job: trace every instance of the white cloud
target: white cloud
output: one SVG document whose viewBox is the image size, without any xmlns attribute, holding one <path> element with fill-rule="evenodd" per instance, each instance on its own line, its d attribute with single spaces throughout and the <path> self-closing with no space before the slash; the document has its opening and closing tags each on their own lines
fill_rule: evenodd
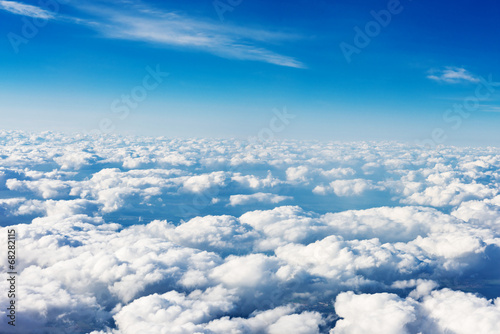
<svg viewBox="0 0 500 334">
<path fill-rule="evenodd" d="M 436 71 L 434 70 L 426 77 L 435 81 L 448 83 L 453 84 L 463 82 L 468 82 L 477 83 L 481 80 L 463 68 L 451 67 L 447 67 L 443 70 Z"/>
<path fill-rule="evenodd" d="M 195 193 L 200 193 L 209 189 L 215 186 L 221 186 L 225 184 L 226 176 L 224 172 L 213 172 L 215 173 L 198 175 L 187 178 L 183 183 L 183 188 L 188 191 Z"/>
<path fill-rule="evenodd" d="M 166 228 L 163 235 L 174 243 L 187 247 L 202 249 L 210 251 L 227 252 L 249 251 L 252 247 L 252 242 L 259 235 L 251 230 L 250 226 L 241 223 L 233 217 L 229 216 L 208 216 L 204 217 L 196 217 L 176 227 L 165 222 L 156 221 L 151 224 L 162 224 L 162 228 Z"/>
<path fill-rule="evenodd" d="M 110 24 L 100 26 L 106 37 L 152 42 L 156 44 L 196 49 L 227 58 L 261 61 L 281 66 L 300 68 L 305 67 L 302 63 L 290 57 L 278 54 L 264 48 L 250 45 L 247 41 L 265 38 L 270 35 L 275 38 L 279 36 L 256 30 L 246 34 L 234 27 L 228 29 L 224 26 L 195 20 L 178 14 L 165 13 L 160 16 L 146 17 L 125 15 L 121 13 L 116 13 L 111 16 Z"/>
<path fill-rule="evenodd" d="M 29 303 L 19 314 L 24 332 L 37 333 L 69 330 L 75 333 L 171 332 L 176 333 L 316 333 L 320 332 L 345 333 L 367 332 L 402 333 L 494 333 L 498 321 L 498 302 L 467 291 L 498 298 L 495 280 L 500 274 L 497 264 L 500 260 L 500 194 L 500 151 L 495 148 L 444 148 L 433 152 L 398 143 L 315 143 L 314 150 L 300 142 L 268 143 L 254 147 L 232 140 L 195 140 L 68 136 L 53 133 L 35 134 L 0 131 L 0 224 L 0 244 L 6 244 L 7 229 L 16 228 L 20 259 L 18 268 L 22 298 Z M 191 219 L 182 220 L 175 213 L 179 206 L 204 196 L 207 205 Z M 310 192 L 321 185 L 327 192 L 345 196 L 315 196 Z M 289 205 L 267 210 L 269 204 L 285 197 Z M 7 267 L 6 256 L 0 257 L 0 268 Z M 5 305 L 8 297 L 0 293 L 0 304 Z M 6 291 L 8 284 L 0 280 L 0 290 Z M 2 321 L 0 331 L 7 332 Z M 367 178 L 352 179 L 356 174 Z M 124 226 L 112 222 L 125 221 Z"/>
<path fill-rule="evenodd" d="M 305 68 L 304 64 L 292 57 L 280 54 L 267 49 L 262 43 L 273 44 L 277 42 L 287 42 L 298 39 L 297 35 L 219 24 L 178 13 L 158 10 L 139 3 L 123 2 L 112 8 L 106 3 L 99 4 L 84 1 L 67 3 L 92 15 L 92 18 L 85 18 L 64 16 L 65 21 L 80 24 L 99 31 L 107 38 L 139 41 L 167 47 L 206 52 L 221 57 L 232 59 L 258 61 L 280 66 L 299 68 Z M 12 1 L 0 1 L 0 9 L 16 14 L 41 19 L 51 19 L 55 18 L 54 14 L 39 7 Z M 180 162 L 174 158 L 173 163 Z"/>
<path fill-rule="evenodd" d="M 406 325 L 416 320 L 415 311 L 415 307 L 406 301 L 400 299 L 397 295 L 384 293 L 372 295 L 365 294 L 357 295 L 352 292 L 338 294 L 335 304 L 335 309 L 338 315 L 342 318 L 337 323 L 331 334 L 362 334 L 366 333 L 381 334 L 408 334 L 409 332 Z"/>
<path fill-rule="evenodd" d="M 232 176 L 232 180 L 240 184 L 252 189 L 258 189 L 270 187 L 273 187 L 283 182 L 278 179 L 274 178 L 269 171 L 266 178 L 260 178 L 254 175 L 243 175 L 240 173 L 236 173 Z"/>
<path fill-rule="evenodd" d="M 174 334 L 183 333 L 188 334 L 202 331 L 202 324 L 208 321 L 217 315 L 226 313 L 234 307 L 233 303 L 236 298 L 227 290 L 221 287 L 210 288 L 205 291 L 196 290 L 187 295 L 182 294 L 175 291 L 171 291 L 161 295 L 155 294 L 143 297 L 136 300 L 121 309 L 114 317 L 118 327 L 122 333 L 126 334 L 145 333 L 176 333 Z"/>
<path fill-rule="evenodd" d="M 328 227 L 323 224 L 311 214 L 304 212 L 300 207 L 286 206 L 282 206 L 272 210 L 247 212 L 240 217 L 240 223 L 251 226 L 254 230 L 264 235 L 266 238 L 257 239 L 254 247 L 258 250 L 273 250 L 282 245 L 285 245 L 291 242 L 296 243 L 300 243 L 311 242 L 328 235 Z"/>
<path fill-rule="evenodd" d="M 382 190 L 383 187 L 373 184 L 372 180 L 360 179 L 352 179 L 350 180 L 338 180 L 332 181 L 328 186 L 321 185 L 317 186 L 313 189 L 313 193 L 320 195 L 324 195 L 332 192 L 336 195 L 341 197 L 348 196 L 358 196 L 369 190 Z"/>
<path fill-rule="evenodd" d="M 292 57 L 274 52 L 261 45 L 265 43 L 287 42 L 298 39 L 297 35 L 257 29 L 244 28 L 227 24 L 214 23 L 209 20 L 203 20 L 176 12 L 159 10 L 140 3 L 121 3 L 117 6 L 112 7 L 107 4 L 96 4 L 84 1 L 71 4 L 95 17 L 84 20 L 73 19 L 74 22 L 87 25 L 90 29 L 98 29 L 106 38 L 140 41 L 173 48 L 202 51 L 221 57 L 232 59 L 259 61 L 280 66 L 299 68 L 305 68 L 304 64 Z"/>
<path fill-rule="evenodd" d="M 59 180 L 44 179 L 33 181 L 22 181 L 15 179 L 7 179 L 6 184 L 7 188 L 11 190 L 22 191 L 32 191 L 36 193 L 43 198 L 46 199 L 61 197 L 61 196 L 68 195 L 70 190 L 69 185 L 63 181 Z"/>
<path fill-rule="evenodd" d="M 428 291 L 418 301 L 410 297 L 403 299 L 394 294 L 382 293 L 357 295 L 352 292 L 341 293 L 336 297 L 335 310 L 341 318 L 330 332 L 331 334 L 352 333 L 433 333 L 440 334 L 451 333 L 462 334 L 471 333 L 492 334 L 498 332 L 498 321 L 500 321 L 500 298 L 493 301 L 468 293 L 447 289 Z"/>
<path fill-rule="evenodd" d="M 452 332 L 458 334 L 465 334 L 474 332 L 488 334 L 492 334 L 498 332 L 498 324 L 500 321 L 500 298 L 490 301 L 472 294 L 459 291 L 453 291 L 449 289 L 434 291 L 428 296 L 424 298 L 422 305 L 423 310 L 436 326 L 438 331 L 442 333 Z"/>
<path fill-rule="evenodd" d="M 54 18 L 54 14 L 39 7 L 25 4 L 13 1 L 0 1 L 0 9 L 19 15 L 42 19 L 50 19 Z"/>
<path fill-rule="evenodd" d="M 303 183 L 307 182 L 307 175 L 309 171 L 309 169 L 305 166 L 299 166 L 297 167 L 291 167 L 286 170 L 286 172 L 287 180 L 291 182 L 303 182 Z"/>
<path fill-rule="evenodd" d="M 303 312 L 299 314 L 293 314 L 294 308 L 288 305 L 264 311 L 256 312 L 254 316 L 247 319 L 243 318 L 234 318 L 224 317 L 220 319 L 214 320 L 205 327 L 212 333 L 266 333 L 270 334 L 289 333 L 287 332 L 295 333 L 312 334 L 319 333 L 319 326 L 325 323 L 319 312 Z"/>
<path fill-rule="evenodd" d="M 270 193 L 264 193 L 260 192 L 255 194 L 245 195 L 239 194 L 230 196 L 230 201 L 229 205 L 234 206 L 241 205 L 245 205 L 255 203 L 267 203 L 276 204 L 293 198 L 289 196 L 283 196 Z"/>
<path fill-rule="evenodd" d="M 332 169 L 324 171 L 322 169 L 321 174 L 326 177 L 332 179 L 344 178 L 347 177 L 352 176 L 356 174 L 355 170 L 351 168 L 332 168 Z"/>
<path fill-rule="evenodd" d="M 254 288 L 259 285 L 267 285 L 273 278 L 277 260 L 261 254 L 252 254 L 250 255 L 241 257 L 235 256 L 231 256 L 227 258 L 225 263 L 213 269 L 210 275 L 212 278 L 223 283 L 229 287 L 233 287 Z"/>
</svg>

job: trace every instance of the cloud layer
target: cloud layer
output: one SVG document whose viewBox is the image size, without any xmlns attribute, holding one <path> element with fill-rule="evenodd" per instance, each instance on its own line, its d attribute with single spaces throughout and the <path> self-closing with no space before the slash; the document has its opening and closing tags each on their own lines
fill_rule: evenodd
<svg viewBox="0 0 500 334">
<path fill-rule="evenodd" d="M 500 295 L 498 285 L 500 253 L 499 148 L 450 148 L 431 150 L 395 143 L 326 143 L 286 142 L 252 145 L 236 140 L 187 140 L 156 138 L 66 136 L 54 133 L 33 134 L 0 131 L 0 238 L 5 245 L 8 228 L 16 228 L 19 251 L 19 295 L 23 308 L 19 310 L 19 331 L 34 333 L 280 333 L 494 333 L 500 320 Z M 10 328 L 2 321 L 0 331 L 9 333 Z M 6 256 L 1 256 L 2 271 L 6 272 Z M 1 306 L 9 302 L 5 294 L 0 295 Z M 2 281 L 0 287 L 5 292 L 8 282 Z M 0 316 L 6 318 L 3 306 Z"/>
</svg>

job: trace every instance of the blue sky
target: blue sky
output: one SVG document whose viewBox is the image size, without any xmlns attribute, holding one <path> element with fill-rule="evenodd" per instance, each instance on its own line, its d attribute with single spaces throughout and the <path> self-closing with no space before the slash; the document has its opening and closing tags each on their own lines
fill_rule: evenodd
<svg viewBox="0 0 500 334">
<path fill-rule="evenodd" d="M 500 138 L 498 127 L 500 119 L 500 86 L 493 84 L 487 89 L 481 79 L 500 81 L 498 58 L 500 47 L 500 5 L 492 1 L 349 1 L 271 1 L 244 0 L 198 1 L 51 1 L 0 1 L 0 68 L 1 128 L 10 129 L 74 131 L 92 131 L 106 118 L 106 131 L 121 133 L 192 137 L 239 137 L 256 136 L 274 118 L 273 109 L 283 107 L 296 116 L 284 130 L 274 134 L 278 138 L 345 140 L 429 140 L 434 143 L 497 145 Z M 124 107 L 121 96 L 144 91 L 143 80 L 149 74 L 147 67 L 170 73 L 125 113 L 114 113 L 112 105 Z M 469 113 L 453 111 L 453 105 L 463 105 L 468 97 Z M 358 49 L 346 60 L 341 45 Z M 366 33 L 370 29 L 363 43 L 356 43 L 357 30 Z M 376 23 L 372 10 L 379 15 L 390 22 Z M 477 88 L 483 93 L 478 101 L 474 100 Z"/>
</svg>

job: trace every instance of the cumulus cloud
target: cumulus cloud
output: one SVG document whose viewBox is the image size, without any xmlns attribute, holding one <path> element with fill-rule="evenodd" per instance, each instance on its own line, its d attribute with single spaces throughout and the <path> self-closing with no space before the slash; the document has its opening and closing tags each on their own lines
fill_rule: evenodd
<svg viewBox="0 0 500 334">
<path fill-rule="evenodd" d="M 214 173 L 198 175 L 187 178 L 183 183 L 183 189 L 184 189 L 190 192 L 196 193 L 200 193 L 209 189 L 216 186 L 222 186 L 225 184 L 226 176 L 224 172 L 212 172 Z"/>
<path fill-rule="evenodd" d="M 418 300 L 411 297 L 402 298 L 394 294 L 383 293 L 369 294 L 355 294 L 351 292 L 342 293 L 337 296 L 335 304 L 336 311 L 341 318 L 330 332 L 331 334 L 346 333 L 416 333 L 423 332 L 443 334 L 448 333 L 464 334 L 474 332 L 488 334 L 494 334 L 497 330 L 497 325 L 500 318 L 499 298 L 493 301 L 468 293 L 446 289 L 431 291 Z"/>
<path fill-rule="evenodd" d="M 283 196 L 275 194 L 269 193 L 264 193 L 261 192 L 253 194 L 247 195 L 243 195 L 239 194 L 230 196 L 230 201 L 229 205 L 233 206 L 240 205 L 244 205 L 252 203 L 269 203 L 274 204 L 291 199 L 293 198 L 289 196 Z"/>
<path fill-rule="evenodd" d="M 382 293 L 371 295 L 366 294 L 362 295 L 356 295 L 352 292 L 338 294 L 335 304 L 336 313 L 342 318 L 337 323 L 331 334 L 340 334 L 344 333 L 355 334 L 370 333 L 379 334 L 405 334 L 410 333 L 405 325 L 416 320 L 414 307 L 409 303 L 401 299 L 396 295 L 392 294 Z"/>
<path fill-rule="evenodd" d="M 220 253 L 229 252 L 248 252 L 252 247 L 253 241 L 257 238 L 258 234 L 252 230 L 250 226 L 243 224 L 236 218 L 229 216 L 206 216 L 204 217 L 196 217 L 178 226 L 165 222 L 155 221 L 150 224 L 158 224 L 158 233 L 160 233 L 160 227 L 163 231 L 161 235 L 175 243 L 181 245 L 188 247 L 212 251 L 216 251 Z"/>
<path fill-rule="evenodd" d="M 358 196 L 362 194 L 366 191 L 371 190 L 383 189 L 382 187 L 375 185 L 372 181 L 363 179 L 352 179 L 350 180 L 338 180 L 332 181 L 329 185 L 325 186 L 321 185 L 317 186 L 313 189 L 313 193 L 321 195 L 324 195 L 330 192 L 336 193 L 334 194 L 342 197 L 345 196 Z"/>
<path fill-rule="evenodd" d="M 326 177 L 329 178 L 335 179 L 347 177 L 352 176 L 356 174 L 355 170 L 351 168 L 333 168 L 329 170 L 321 170 L 321 174 Z"/>
<path fill-rule="evenodd" d="M 55 133 L 29 134 L 13 131 L 0 131 L 0 223 L 0 244 L 6 244 L 7 230 L 15 228 L 19 250 L 18 272 L 20 300 L 19 327 L 23 332 L 122 333 L 152 332 L 177 333 L 468 333 L 494 333 L 500 320 L 498 286 L 500 251 L 500 172 L 500 151 L 495 148 L 442 148 L 438 152 L 396 143 L 314 143 L 314 148 L 295 141 L 249 145 L 233 140 L 201 140 L 104 136 L 100 137 L 68 136 Z M 190 218 L 181 217 L 176 210 L 187 205 L 195 214 Z M 7 256 L 0 256 L 0 268 L 6 272 Z M 5 322 L 0 322 L 0 332 L 10 333 Z M 6 305 L 8 297 L 0 293 L 0 305 Z M 0 290 L 7 291 L 8 281 L 0 281 Z"/>
<path fill-rule="evenodd" d="M 241 173 L 237 172 L 232 176 L 232 180 L 240 184 L 252 189 L 258 189 L 277 186 L 284 181 L 278 180 L 280 179 L 273 178 L 272 174 L 269 171 L 266 178 L 260 178 L 254 175 L 244 175 Z"/>
<path fill-rule="evenodd" d="M 233 302 L 236 297 L 231 295 L 229 291 L 221 287 L 210 288 L 205 291 L 196 290 L 187 295 L 175 291 L 171 291 L 161 295 L 155 294 L 143 297 L 136 300 L 121 309 L 114 317 L 122 333 L 128 333 L 132 334 L 140 332 L 153 333 L 194 333 L 202 330 L 203 326 L 199 326 L 218 315 L 226 313 L 234 307 Z"/>
<path fill-rule="evenodd" d="M 307 180 L 306 175 L 308 174 L 309 170 L 306 166 L 301 166 L 297 167 L 291 167 L 286 170 L 286 172 L 287 180 L 293 182 L 306 182 Z"/>
</svg>

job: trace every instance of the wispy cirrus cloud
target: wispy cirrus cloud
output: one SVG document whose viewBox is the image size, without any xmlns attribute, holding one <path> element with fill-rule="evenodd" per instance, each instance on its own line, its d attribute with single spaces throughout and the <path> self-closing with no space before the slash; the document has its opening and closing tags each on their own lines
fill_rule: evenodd
<svg viewBox="0 0 500 334">
<path fill-rule="evenodd" d="M 270 50 L 262 44 L 270 43 L 277 44 L 281 41 L 291 41 L 301 37 L 296 35 L 259 29 L 246 28 L 230 25 L 223 25 L 207 20 L 191 17 L 187 15 L 154 8 L 142 3 L 134 1 L 104 2 L 71 1 L 67 4 L 78 9 L 81 15 L 77 16 L 60 16 L 67 22 L 84 25 L 101 33 L 105 38 L 138 41 L 166 47 L 191 50 L 208 53 L 221 57 L 231 59 L 258 61 L 286 67 L 305 68 L 304 64 L 294 58 Z M 16 14 L 37 18 L 53 19 L 55 15 L 39 7 L 12 1 L 0 1 L 0 9 Z"/>
<path fill-rule="evenodd" d="M 442 70 L 431 70 L 427 78 L 440 82 L 452 84 L 467 82 L 476 83 L 480 82 L 480 79 L 469 72 L 463 68 L 451 67 L 447 67 Z"/>
<path fill-rule="evenodd" d="M 221 57 L 233 59 L 260 61 L 281 66 L 300 68 L 305 68 L 304 64 L 291 57 L 280 54 L 256 45 L 257 43 L 296 39 L 296 35 L 281 33 L 275 33 L 263 30 L 242 28 L 234 26 L 224 26 L 174 13 L 162 12 L 150 10 L 147 14 L 139 12 L 131 13 L 113 10 L 109 14 L 107 21 L 96 28 L 109 38 L 141 41 L 164 46 L 192 49 L 210 53 Z"/>
<path fill-rule="evenodd" d="M 492 105 L 480 105 L 481 109 L 480 110 L 484 112 L 500 112 L 500 106 Z"/>
<path fill-rule="evenodd" d="M 0 9 L 18 15 L 26 16 L 36 18 L 46 19 L 50 19 L 54 18 L 54 14 L 50 12 L 39 7 L 25 4 L 13 1 L 0 1 Z"/>
</svg>

